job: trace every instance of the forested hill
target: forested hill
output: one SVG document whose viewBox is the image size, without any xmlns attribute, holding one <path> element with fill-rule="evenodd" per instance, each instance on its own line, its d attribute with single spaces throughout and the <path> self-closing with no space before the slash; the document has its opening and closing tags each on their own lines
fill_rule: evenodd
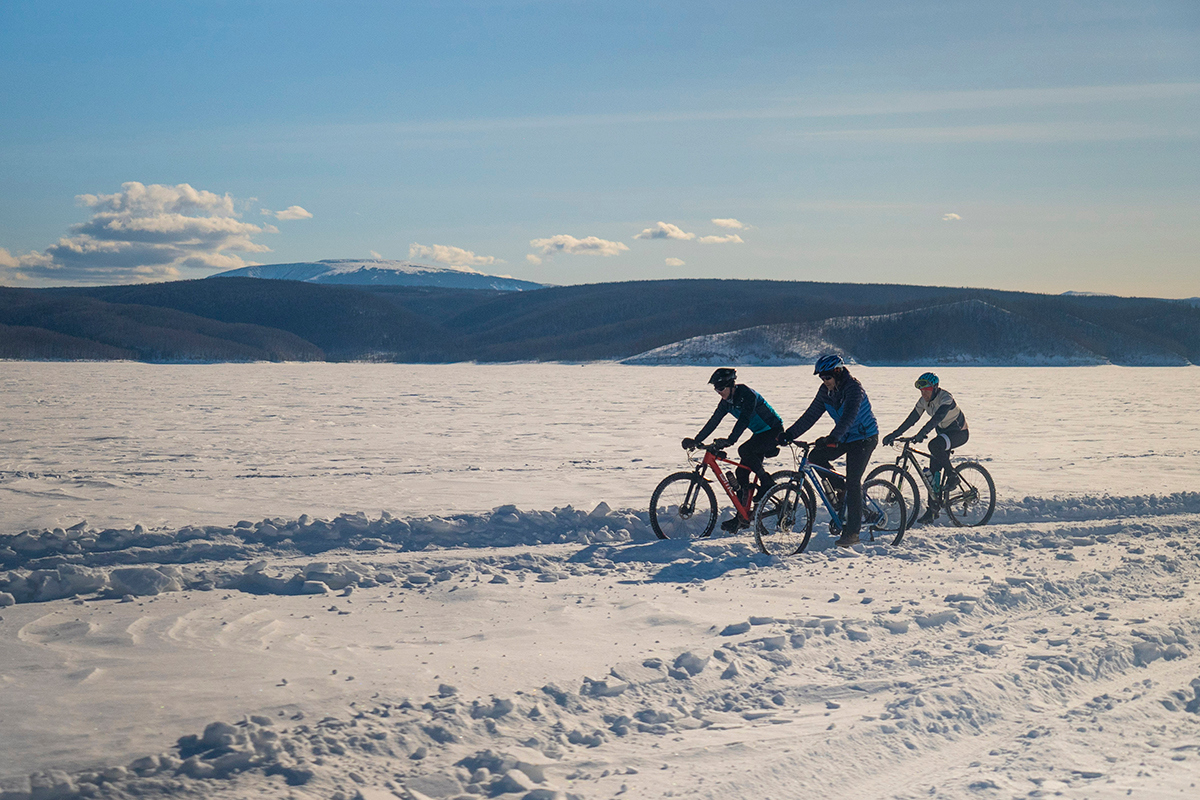
<svg viewBox="0 0 1200 800">
<path fill-rule="evenodd" d="M 863 363 L 1064 363 L 1173 364 L 1200 363 L 1200 309 L 1187 302 L 1095 296 L 1069 296 L 899 285 L 709 280 L 645 281 L 554 287 L 522 292 L 406 286 L 343 286 L 248 278 L 221 278 L 142 285 L 44 289 L 0 289 L 0 358 L 101 359 L 122 358 L 152 361 L 371 360 L 410 362 L 631 359 L 644 363 L 708 363 L 712 358 L 737 363 L 789 363 L 808 359 L 813 348 L 834 348 Z"/>
</svg>

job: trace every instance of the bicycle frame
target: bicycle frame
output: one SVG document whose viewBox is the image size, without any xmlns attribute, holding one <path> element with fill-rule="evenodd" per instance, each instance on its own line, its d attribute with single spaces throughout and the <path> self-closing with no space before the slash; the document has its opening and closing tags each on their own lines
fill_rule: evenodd
<svg viewBox="0 0 1200 800">
<path fill-rule="evenodd" d="M 739 516 L 745 520 L 751 519 L 751 510 L 753 491 L 747 492 L 747 502 L 743 505 L 731 486 L 720 464 L 727 464 L 735 468 L 741 468 L 750 470 L 750 478 L 749 489 L 757 488 L 756 475 L 749 467 L 726 457 L 724 451 L 713 448 L 709 445 L 703 447 L 705 454 L 695 468 L 696 475 L 703 480 L 708 480 L 704 474 L 706 470 L 712 470 L 720 484 L 733 504 Z M 694 456 L 689 455 L 689 459 L 694 460 Z"/>
<path fill-rule="evenodd" d="M 896 466 L 911 475 L 925 487 L 928 496 L 935 499 L 940 495 L 941 485 L 935 488 L 926 477 L 918 456 L 928 459 L 932 467 L 932 453 L 921 451 L 912 445 L 911 438 L 896 438 L 904 444 L 902 450 L 896 460 Z M 912 469 L 907 468 L 911 462 Z"/>
<path fill-rule="evenodd" d="M 801 454 L 798 459 L 794 448 L 793 457 L 796 461 L 796 472 L 801 473 L 808 481 L 830 515 L 832 521 L 840 528 L 844 526 L 844 520 L 834 504 L 824 490 L 822 483 L 818 478 L 822 475 L 836 477 L 844 481 L 845 477 L 837 472 L 809 462 L 810 444 L 803 442 L 795 442 L 792 447 L 799 448 Z"/>
</svg>

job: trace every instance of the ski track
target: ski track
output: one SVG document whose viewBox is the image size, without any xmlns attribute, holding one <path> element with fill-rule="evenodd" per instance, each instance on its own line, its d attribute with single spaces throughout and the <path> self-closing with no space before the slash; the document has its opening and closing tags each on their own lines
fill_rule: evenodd
<svg viewBox="0 0 1200 800">
<path fill-rule="evenodd" d="M 68 750 L 27 777 L 3 770 L 2 800 L 84 797 L 339 798 L 513 796 L 531 799 L 615 797 L 784 798 L 810 793 L 842 797 L 1194 796 L 1200 775 L 1200 665 L 1192 658 L 1200 631 L 1193 586 L 1198 574 L 1200 498 L 1189 494 L 1160 498 L 1088 498 L 1070 503 L 1032 499 L 1010 506 L 1003 523 L 967 531 L 938 525 L 913 530 L 901 547 L 865 546 L 841 553 L 818 531 L 809 552 L 786 560 L 758 555 L 744 536 L 692 543 L 645 541 L 638 511 L 495 512 L 530 543 L 505 547 L 405 550 L 406 541 L 363 552 L 330 550 L 316 563 L 277 551 L 249 567 L 222 559 L 176 568 L 162 598 L 204 579 L 209 587 L 257 575 L 254 592 L 281 592 L 296 575 L 338 575 L 337 564 L 352 564 L 362 573 L 342 594 L 361 604 L 403 595 L 411 612 L 480 585 L 501 593 L 534 587 L 566 603 L 619 584 L 642 593 L 626 603 L 680 599 L 678 614 L 655 612 L 648 624 L 691 631 L 685 646 L 541 684 L 512 685 L 506 693 L 474 697 L 442 684 L 423 697 L 345 694 L 340 712 L 309 716 L 300 704 L 270 714 L 251 708 L 117 764 L 73 764 Z M 176 615 L 155 612 L 120 630 L 104 622 L 106 590 L 31 603 L 46 610 L 18 629 L 17 640 L 52 652 L 78 684 L 101 679 L 107 667 L 95 657 L 158 639 L 249 655 L 271 644 L 302 658 L 305 649 L 270 607 L 223 620 L 201 609 Z M 743 607 L 703 629 L 686 594 L 736 587 Z M 574 544 L 543 544 L 538 521 L 559 522 L 574 513 Z M 424 520 L 432 530 L 456 531 L 456 520 Z M 359 535 L 378 531 L 359 520 Z"/>
</svg>

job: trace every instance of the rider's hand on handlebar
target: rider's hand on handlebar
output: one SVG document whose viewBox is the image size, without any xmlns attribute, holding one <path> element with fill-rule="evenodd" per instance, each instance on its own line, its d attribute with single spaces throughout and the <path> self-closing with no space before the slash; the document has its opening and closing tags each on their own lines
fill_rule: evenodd
<svg viewBox="0 0 1200 800">
<path fill-rule="evenodd" d="M 713 441 L 713 446 L 719 449 L 723 449 L 726 448 L 732 444 L 732 440 L 725 438 L 718 438 Z"/>
<path fill-rule="evenodd" d="M 909 438 L 909 441 L 916 443 L 919 443 L 924 441 L 927 435 L 927 433 L 919 432 L 913 436 Z"/>
<path fill-rule="evenodd" d="M 692 438 L 684 438 L 681 443 L 682 448 L 686 450 L 692 450 L 696 449 L 699 445 L 698 441 Z"/>
<path fill-rule="evenodd" d="M 777 435 L 777 444 L 781 446 L 793 444 L 793 440 L 785 433 L 787 432 L 782 432 Z"/>
<path fill-rule="evenodd" d="M 828 436 L 820 436 L 813 443 L 813 448 L 826 447 L 836 447 L 838 443 L 836 439 Z"/>
<path fill-rule="evenodd" d="M 882 438 L 881 443 L 884 446 L 891 446 L 896 439 L 896 433 L 889 433 Z"/>
</svg>

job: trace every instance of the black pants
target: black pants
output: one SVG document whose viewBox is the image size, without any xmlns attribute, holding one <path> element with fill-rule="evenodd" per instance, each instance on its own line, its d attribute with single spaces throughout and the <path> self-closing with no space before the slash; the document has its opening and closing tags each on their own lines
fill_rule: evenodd
<svg viewBox="0 0 1200 800">
<path fill-rule="evenodd" d="M 846 458 L 845 481 L 839 477 L 830 477 L 830 482 L 835 490 L 845 489 L 845 518 L 841 537 L 845 539 L 858 539 L 861 524 L 863 503 L 862 490 L 862 478 L 869 463 L 872 454 L 878 443 L 878 436 L 872 436 L 865 439 L 841 444 L 836 447 L 818 447 L 810 451 L 809 460 L 816 465 L 829 468 L 831 462 L 845 454 Z"/>
<path fill-rule="evenodd" d="M 962 446 L 969 440 L 969 430 L 961 430 L 953 433 L 936 433 L 929 446 L 931 457 L 931 471 L 935 476 L 944 469 L 948 475 L 953 469 L 949 456 L 949 450 Z"/>
<path fill-rule="evenodd" d="M 778 432 L 771 430 L 755 434 L 738 448 L 739 459 L 743 467 L 736 468 L 736 476 L 740 486 L 745 487 L 749 485 L 749 474 L 752 469 L 758 477 L 760 487 L 770 486 L 770 478 L 763 464 L 766 454 L 772 451 L 778 452 L 777 438 Z"/>
</svg>

